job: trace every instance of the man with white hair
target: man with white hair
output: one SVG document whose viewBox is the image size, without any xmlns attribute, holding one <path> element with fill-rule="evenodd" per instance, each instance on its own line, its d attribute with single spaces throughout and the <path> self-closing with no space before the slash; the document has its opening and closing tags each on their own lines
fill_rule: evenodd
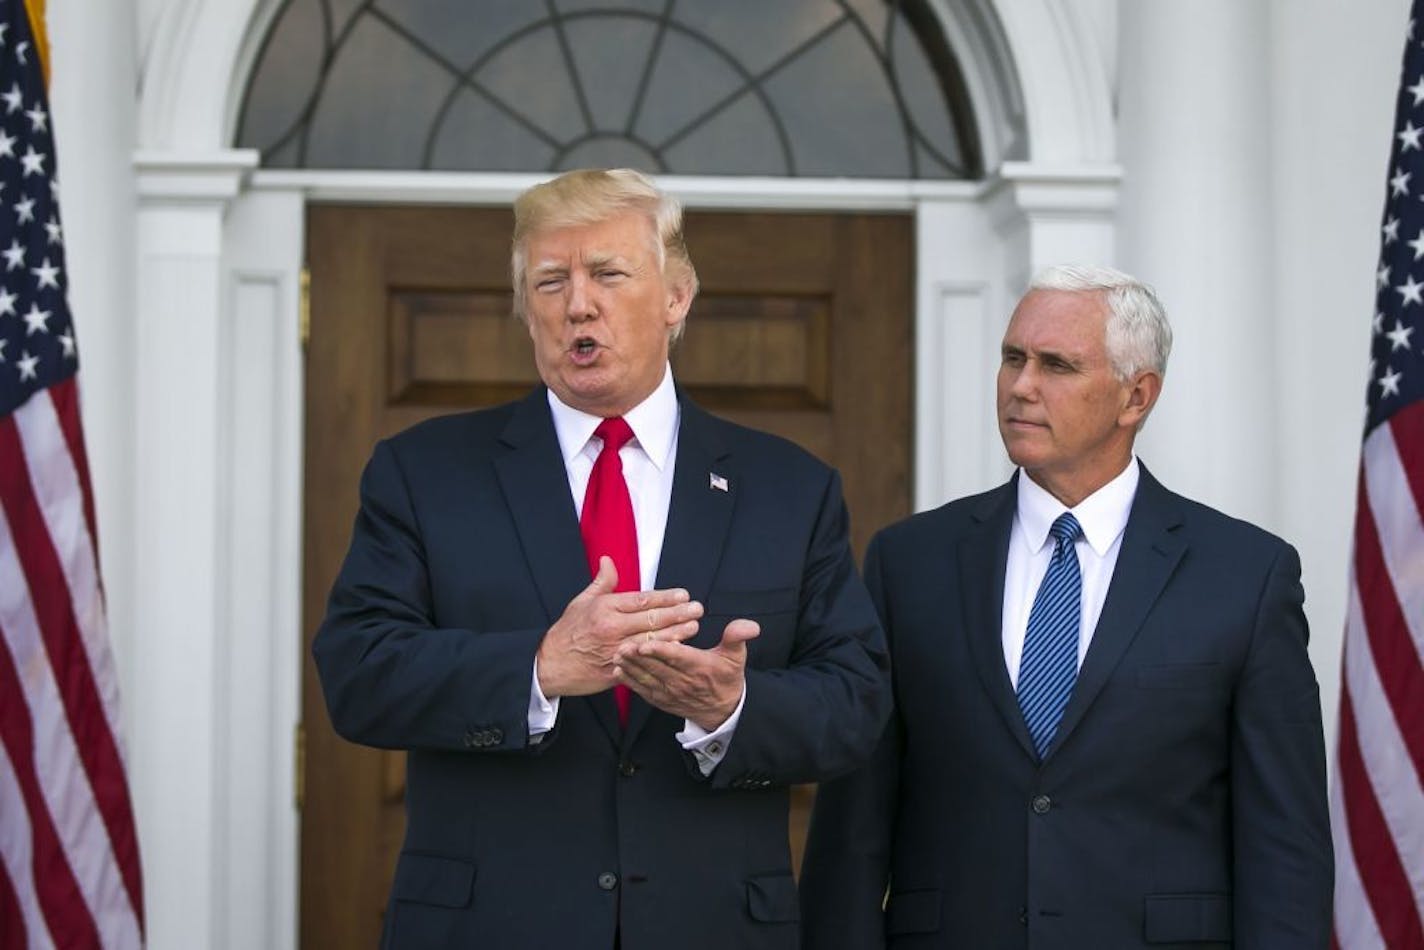
<svg viewBox="0 0 1424 950">
<path fill-rule="evenodd" d="M 1003 339 L 997 385 L 998 424 L 1009 458 L 1020 468 L 1007 484 L 887 527 L 870 544 L 864 573 L 891 644 L 896 709 L 871 766 L 820 787 L 802 880 L 803 932 L 807 948 L 931 947 L 1078 950 L 1162 947 L 1324 948 L 1328 944 L 1333 875 L 1318 689 L 1309 660 L 1298 556 L 1282 539 L 1167 491 L 1136 458 L 1133 441 L 1160 394 L 1172 336 L 1156 294 L 1130 276 L 1104 268 L 1055 267 L 1039 275 L 1018 304 Z"/>
</svg>

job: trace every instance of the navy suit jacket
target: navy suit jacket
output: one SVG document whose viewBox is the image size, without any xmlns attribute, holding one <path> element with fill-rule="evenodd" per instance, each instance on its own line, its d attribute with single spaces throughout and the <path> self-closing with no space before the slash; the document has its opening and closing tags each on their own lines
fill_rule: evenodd
<svg viewBox="0 0 1424 950">
<path fill-rule="evenodd" d="M 407 831 L 387 912 L 384 946 L 397 948 L 544 947 L 610 949 L 618 928 L 623 950 L 681 947 L 793 948 L 798 943 L 798 906 L 788 846 L 788 785 L 845 773 L 869 759 L 890 712 L 887 656 L 876 615 L 853 564 L 838 474 L 784 440 L 726 423 L 683 400 L 674 481 L 657 587 L 685 587 L 706 611 L 693 645 L 714 646 L 729 620 L 745 616 L 760 622 L 761 635 L 749 643 L 746 700 L 736 733 L 721 764 L 706 778 L 674 737 L 684 722 L 633 698 L 627 730 L 620 727 L 612 693 L 562 699 L 555 730 L 531 744 L 527 720 L 534 655 L 546 631 L 591 579 L 544 389 L 515 404 L 428 421 L 377 445 L 361 481 L 361 513 L 313 649 L 332 722 L 342 737 L 367 745 L 408 750 Z M 711 484 L 712 472 L 726 479 L 725 491 Z"/>
<path fill-rule="evenodd" d="M 1165 490 L 1144 468 L 1103 610 L 1054 743 L 1044 761 L 1035 754 L 1005 667 L 1001 635 L 1002 591 L 1017 490 L 1016 482 L 908 519 L 877 534 L 867 554 L 866 578 L 891 643 L 896 710 L 871 766 L 820 788 L 804 869 L 803 910 L 807 948 L 959 948 L 1093 950 L 1156 947 L 1312 950 L 1328 945 L 1333 875 L 1318 689 L 1310 663 L 1297 554 L 1282 540 Z"/>
</svg>

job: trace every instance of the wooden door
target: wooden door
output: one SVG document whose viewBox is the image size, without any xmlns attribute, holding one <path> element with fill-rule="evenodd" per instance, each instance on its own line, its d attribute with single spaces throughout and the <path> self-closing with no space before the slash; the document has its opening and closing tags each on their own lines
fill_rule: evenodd
<svg viewBox="0 0 1424 950">
<path fill-rule="evenodd" d="M 310 656 L 310 643 L 350 537 L 360 473 L 375 441 L 432 415 L 516 399 L 537 382 L 526 329 L 509 315 L 508 262 L 512 214 L 506 209 L 313 206 L 308 217 L 311 329 L 307 360 L 303 715 L 304 719 L 301 899 L 301 941 L 304 949 L 374 946 L 403 831 L 404 754 L 360 748 L 342 741 L 331 730 Z M 842 471 L 858 557 L 874 530 L 910 512 L 911 432 L 912 221 L 904 215 L 688 213 L 685 232 L 703 286 L 673 360 L 675 376 L 692 398 L 714 413 L 788 437 Z M 792 836 L 798 863 L 812 794 L 806 787 L 793 795 Z"/>
</svg>

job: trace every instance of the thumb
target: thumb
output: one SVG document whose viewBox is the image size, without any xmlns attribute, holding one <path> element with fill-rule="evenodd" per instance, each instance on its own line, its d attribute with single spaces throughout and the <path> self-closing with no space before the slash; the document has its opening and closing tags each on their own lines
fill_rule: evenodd
<svg viewBox="0 0 1424 950">
<path fill-rule="evenodd" d="M 759 624 L 748 619 L 737 619 L 732 621 L 725 627 L 719 647 L 722 651 L 737 656 L 744 656 L 746 651 L 746 642 L 759 636 L 760 632 Z"/>
<path fill-rule="evenodd" d="M 592 580 L 585 593 L 595 596 L 616 591 L 618 579 L 617 570 L 611 557 L 604 555 L 599 558 L 599 565 L 597 573 Z"/>
</svg>

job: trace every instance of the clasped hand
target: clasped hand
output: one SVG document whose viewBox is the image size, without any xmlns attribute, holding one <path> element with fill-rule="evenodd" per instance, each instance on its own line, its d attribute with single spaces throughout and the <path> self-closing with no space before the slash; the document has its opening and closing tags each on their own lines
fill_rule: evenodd
<svg viewBox="0 0 1424 950">
<path fill-rule="evenodd" d="M 593 582 L 570 602 L 557 622 L 550 628 L 539 648 L 537 662 L 540 689 L 547 697 L 587 695 L 603 691 L 617 682 L 627 686 L 657 708 L 690 721 L 711 732 L 735 712 L 743 691 L 747 641 L 759 635 L 760 627 L 751 620 L 735 620 L 726 626 L 719 646 L 706 650 L 688 646 L 685 642 L 696 634 L 704 608 L 683 589 L 614 593 L 618 575 L 610 557 L 603 557 Z"/>
</svg>

